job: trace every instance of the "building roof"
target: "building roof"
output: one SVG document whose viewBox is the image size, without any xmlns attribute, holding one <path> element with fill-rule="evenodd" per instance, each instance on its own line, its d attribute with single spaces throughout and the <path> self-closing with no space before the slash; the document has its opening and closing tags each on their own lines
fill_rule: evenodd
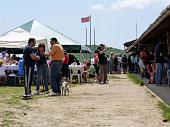
<svg viewBox="0 0 170 127">
<path fill-rule="evenodd" d="M 161 36 L 165 34 L 169 31 L 170 31 L 170 5 L 168 6 L 167 7 L 167 8 L 163 10 L 159 17 L 147 28 L 144 32 L 137 40 L 137 41 L 130 46 L 129 49 L 138 44 L 141 44 L 148 43 L 148 42 L 160 37 Z"/>
<path fill-rule="evenodd" d="M 136 40 L 137 39 L 130 41 L 129 42 L 125 42 L 123 45 L 127 47 L 131 46 Z"/>
</svg>

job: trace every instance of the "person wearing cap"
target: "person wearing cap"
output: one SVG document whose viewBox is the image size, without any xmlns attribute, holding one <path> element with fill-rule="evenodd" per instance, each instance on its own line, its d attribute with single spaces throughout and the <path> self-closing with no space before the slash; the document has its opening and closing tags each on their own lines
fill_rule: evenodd
<svg viewBox="0 0 170 127">
<path fill-rule="evenodd" d="M 101 44 L 100 46 L 100 50 L 98 55 L 99 59 L 99 84 L 107 84 L 106 80 L 107 82 L 107 74 L 108 70 L 107 65 L 108 61 L 107 63 L 107 58 L 105 54 L 105 53 L 107 50 L 107 49 L 104 44 Z"/>
<path fill-rule="evenodd" d="M 61 95 L 61 89 L 60 91 L 61 81 L 61 72 L 63 64 L 64 54 L 64 50 L 62 46 L 61 46 L 56 38 L 51 38 L 50 42 L 51 46 L 51 52 L 50 50 L 49 54 L 51 57 L 51 83 L 52 93 L 51 91 L 50 96 L 56 96 Z"/>
</svg>

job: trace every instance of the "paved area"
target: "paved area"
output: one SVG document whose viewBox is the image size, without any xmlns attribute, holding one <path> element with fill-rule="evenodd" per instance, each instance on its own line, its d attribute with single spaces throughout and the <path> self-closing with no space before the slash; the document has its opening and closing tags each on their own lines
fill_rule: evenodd
<svg viewBox="0 0 170 127">
<path fill-rule="evenodd" d="M 158 86 L 155 84 L 146 84 L 144 85 L 148 88 L 154 93 L 158 96 L 169 105 L 170 105 L 170 87 L 167 85 Z"/>
<path fill-rule="evenodd" d="M 155 84 L 148 84 L 149 80 L 147 79 L 143 79 L 144 82 L 146 87 L 148 88 L 160 98 L 170 106 L 170 88 L 168 84 L 163 84 L 160 86 L 159 86 Z M 134 74 L 139 78 L 141 78 L 138 74 Z"/>
</svg>

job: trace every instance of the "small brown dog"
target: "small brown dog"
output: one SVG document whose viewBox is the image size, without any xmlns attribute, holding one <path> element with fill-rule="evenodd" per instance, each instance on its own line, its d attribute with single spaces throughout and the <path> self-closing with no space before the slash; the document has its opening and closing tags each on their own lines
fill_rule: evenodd
<svg viewBox="0 0 170 127">
<path fill-rule="evenodd" d="M 61 90 L 61 94 L 65 96 L 68 95 L 69 97 L 69 91 L 70 93 L 68 82 L 64 81 L 65 82 L 62 82 Z"/>
</svg>

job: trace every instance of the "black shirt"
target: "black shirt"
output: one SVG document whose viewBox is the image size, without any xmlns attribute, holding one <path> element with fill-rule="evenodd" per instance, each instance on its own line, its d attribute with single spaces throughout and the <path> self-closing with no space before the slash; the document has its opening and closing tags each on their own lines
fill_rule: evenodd
<svg viewBox="0 0 170 127">
<path fill-rule="evenodd" d="M 34 54 L 35 52 L 35 51 L 31 46 L 27 45 L 24 49 L 23 54 L 24 61 L 24 65 L 25 65 L 29 67 L 34 67 L 36 63 L 36 61 L 31 58 L 30 54 Z"/>
<path fill-rule="evenodd" d="M 163 56 L 159 56 L 158 58 L 157 56 L 156 63 L 165 63 L 165 60 Z"/>
<path fill-rule="evenodd" d="M 105 53 L 99 54 L 101 53 L 98 54 L 99 60 L 99 64 L 102 65 L 106 65 L 107 63 L 107 56 L 106 58 Z"/>
<path fill-rule="evenodd" d="M 47 64 L 47 60 L 45 56 L 40 54 L 38 51 L 36 54 L 37 55 L 40 57 L 40 60 L 37 61 L 37 66 L 44 65 L 42 64 Z"/>
</svg>

